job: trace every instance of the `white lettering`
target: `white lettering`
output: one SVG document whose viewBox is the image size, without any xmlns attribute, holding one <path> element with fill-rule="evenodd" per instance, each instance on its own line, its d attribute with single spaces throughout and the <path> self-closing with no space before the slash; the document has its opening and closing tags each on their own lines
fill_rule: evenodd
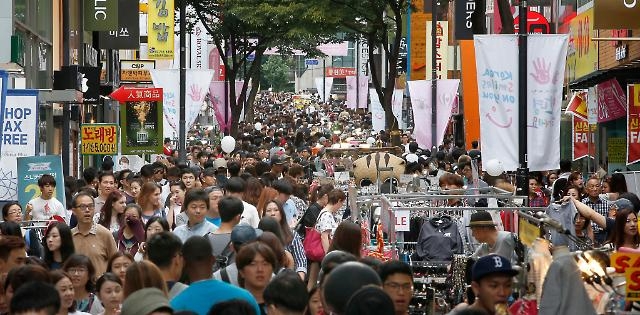
<svg viewBox="0 0 640 315">
<path fill-rule="evenodd" d="M 106 4 L 107 0 L 94 0 L 94 19 L 97 20 L 106 20 L 107 16 L 106 9 Z"/>
<path fill-rule="evenodd" d="M 501 257 L 495 256 L 493 258 L 495 266 L 493 267 L 497 268 L 501 268 L 503 266 Z"/>
</svg>

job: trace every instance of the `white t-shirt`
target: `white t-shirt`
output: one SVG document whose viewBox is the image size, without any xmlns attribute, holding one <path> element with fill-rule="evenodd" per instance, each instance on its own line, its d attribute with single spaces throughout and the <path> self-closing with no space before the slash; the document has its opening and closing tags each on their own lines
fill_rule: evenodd
<svg viewBox="0 0 640 315">
<path fill-rule="evenodd" d="M 241 216 L 240 224 L 247 224 L 255 228 L 257 228 L 260 220 L 260 218 L 257 210 L 256 207 L 244 201 L 242 201 L 244 206 L 244 208 L 243 212 Z"/>
<path fill-rule="evenodd" d="M 29 203 L 33 206 L 33 210 L 31 212 L 32 220 L 49 220 L 53 215 L 58 215 L 66 219 L 66 210 L 62 203 L 54 197 L 48 200 L 45 200 L 40 197 L 32 199 Z"/>
</svg>

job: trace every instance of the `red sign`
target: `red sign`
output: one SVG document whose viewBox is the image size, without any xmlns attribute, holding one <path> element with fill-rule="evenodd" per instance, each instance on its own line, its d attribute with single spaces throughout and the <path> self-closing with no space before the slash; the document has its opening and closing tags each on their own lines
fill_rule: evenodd
<svg viewBox="0 0 640 315">
<path fill-rule="evenodd" d="M 112 99 L 120 102 L 143 101 L 162 101 L 163 97 L 163 88 L 127 88 L 122 86 L 116 90 L 108 96 Z"/>
<path fill-rule="evenodd" d="M 573 162 L 584 157 L 589 157 L 593 158 L 595 155 L 595 129 L 596 125 L 589 125 L 587 119 L 577 115 L 572 115 L 572 124 L 573 148 L 572 152 Z"/>
<path fill-rule="evenodd" d="M 627 102 L 625 94 L 617 80 L 614 78 L 597 85 L 596 84 L 598 113 L 598 123 L 605 122 L 624 117 L 626 113 L 626 106 Z"/>
<path fill-rule="evenodd" d="M 550 34 L 550 26 L 548 20 L 541 14 L 537 12 L 533 11 L 528 11 L 527 16 L 527 30 L 529 34 Z M 519 16 L 514 18 L 515 33 L 518 33 L 519 29 Z"/>
<path fill-rule="evenodd" d="M 357 72 L 356 68 L 344 67 L 327 67 L 325 73 L 327 77 L 341 78 L 345 78 L 348 76 L 356 76 Z"/>
<path fill-rule="evenodd" d="M 627 131 L 627 164 L 631 164 L 640 161 L 640 97 L 638 97 L 640 90 L 640 85 L 628 85 L 628 98 Z"/>
<path fill-rule="evenodd" d="M 587 103 L 586 99 L 587 97 L 586 93 L 582 92 L 574 92 L 574 93 L 567 107 L 566 112 L 579 116 L 584 119 L 588 119 L 587 110 Z"/>
</svg>

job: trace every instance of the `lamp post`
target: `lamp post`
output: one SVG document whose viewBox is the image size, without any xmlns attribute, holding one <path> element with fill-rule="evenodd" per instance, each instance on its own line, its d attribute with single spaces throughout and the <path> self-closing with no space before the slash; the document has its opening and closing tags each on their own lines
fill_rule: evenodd
<svg viewBox="0 0 640 315">
<path fill-rule="evenodd" d="M 527 24 L 527 14 L 528 9 L 526 0 L 521 0 L 519 4 L 519 29 L 518 33 L 519 75 L 519 113 L 518 117 L 520 126 L 519 131 L 519 166 L 516 173 L 517 195 L 524 196 L 528 196 L 528 179 L 527 150 L 527 61 L 528 57 L 527 50 L 527 39 L 528 35 Z"/>
</svg>

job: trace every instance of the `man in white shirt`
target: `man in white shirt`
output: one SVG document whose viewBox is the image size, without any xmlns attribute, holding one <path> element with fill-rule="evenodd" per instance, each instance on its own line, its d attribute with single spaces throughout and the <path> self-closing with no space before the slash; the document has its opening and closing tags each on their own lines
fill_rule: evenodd
<svg viewBox="0 0 640 315">
<path fill-rule="evenodd" d="M 228 180 L 225 188 L 226 192 L 226 195 L 238 198 L 243 201 L 244 208 L 241 219 L 240 224 L 246 224 L 251 226 L 257 229 L 260 218 L 257 210 L 255 206 L 248 203 L 243 200 L 243 196 L 246 188 L 246 181 L 240 177 L 233 177 Z"/>
<path fill-rule="evenodd" d="M 38 180 L 38 185 L 41 192 L 40 196 L 31 200 L 27 203 L 26 210 L 27 215 L 25 220 L 48 220 L 53 216 L 57 215 L 66 219 L 66 210 L 62 203 L 54 197 L 56 185 L 56 180 L 51 174 L 43 174 Z"/>
<path fill-rule="evenodd" d="M 95 212 L 100 214 L 101 209 L 104 205 L 110 193 L 116 189 L 116 183 L 115 176 L 110 172 L 101 172 L 98 176 L 98 196 L 95 200 Z"/>
</svg>

